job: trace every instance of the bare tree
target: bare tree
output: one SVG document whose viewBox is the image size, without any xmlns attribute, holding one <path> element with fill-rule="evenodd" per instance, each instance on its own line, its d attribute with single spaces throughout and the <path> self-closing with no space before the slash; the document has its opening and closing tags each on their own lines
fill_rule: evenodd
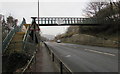
<svg viewBox="0 0 120 74">
<path fill-rule="evenodd" d="M 15 28 L 12 27 L 14 26 L 17 26 L 18 19 L 13 18 L 12 16 L 8 16 L 7 19 L 7 26 L 10 30 Z"/>
<path fill-rule="evenodd" d="M 0 27 L 2 24 L 2 19 L 3 15 L 1 13 L 0 15 Z"/>
<path fill-rule="evenodd" d="M 120 13 L 120 1 L 118 2 L 113 2 L 113 3 L 119 10 L 119 15 Z"/>
<path fill-rule="evenodd" d="M 96 15 L 97 12 L 104 8 L 108 5 L 108 2 L 90 2 L 87 7 L 84 11 L 86 15 L 86 16 L 91 17 L 95 15 Z"/>
<path fill-rule="evenodd" d="M 14 20 L 15 19 L 11 16 L 8 16 L 7 19 L 7 23 L 11 25 L 9 26 L 13 26 Z"/>
</svg>

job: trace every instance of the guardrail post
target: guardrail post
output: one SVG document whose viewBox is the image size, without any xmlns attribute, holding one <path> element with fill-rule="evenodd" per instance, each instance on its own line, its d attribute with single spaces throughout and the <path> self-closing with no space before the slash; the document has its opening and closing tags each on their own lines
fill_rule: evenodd
<svg viewBox="0 0 120 74">
<path fill-rule="evenodd" d="M 70 67 L 68 67 L 63 63 L 61 59 L 57 57 L 55 53 L 51 50 L 49 48 L 46 43 L 43 42 L 46 47 L 50 53 L 51 59 L 53 62 L 59 65 L 59 70 L 60 74 L 63 74 L 63 72 L 69 72 L 69 74 L 73 74 L 71 70 L 68 68 Z M 58 61 L 55 61 L 56 60 Z"/>
<path fill-rule="evenodd" d="M 60 74 L 63 74 L 63 66 L 61 61 L 60 64 Z"/>
<path fill-rule="evenodd" d="M 54 63 L 54 54 L 52 52 L 52 60 Z"/>
</svg>

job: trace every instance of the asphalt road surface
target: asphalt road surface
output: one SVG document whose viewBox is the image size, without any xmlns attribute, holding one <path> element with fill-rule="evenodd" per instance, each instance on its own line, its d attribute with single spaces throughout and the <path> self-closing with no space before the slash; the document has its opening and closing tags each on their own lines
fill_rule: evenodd
<svg viewBox="0 0 120 74">
<path fill-rule="evenodd" d="M 79 45 L 75 44 L 63 43 L 50 42 L 46 42 L 46 43 L 61 60 L 69 67 L 71 71 L 76 72 L 118 72 L 118 49 L 112 48 L 99 47 L 95 46 Z"/>
</svg>

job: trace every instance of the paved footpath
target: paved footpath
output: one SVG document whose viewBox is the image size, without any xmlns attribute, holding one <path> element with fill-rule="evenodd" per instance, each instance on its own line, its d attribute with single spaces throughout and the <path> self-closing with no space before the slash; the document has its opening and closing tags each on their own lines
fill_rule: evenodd
<svg viewBox="0 0 120 74">
<path fill-rule="evenodd" d="M 2 73 L 2 26 L 0 24 L 0 74 Z"/>
<path fill-rule="evenodd" d="M 52 61 L 51 60 L 50 56 L 47 51 L 45 47 L 43 45 L 42 48 L 41 48 L 37 51 L 36 58 L 36 65 L 34 64 L 32 65 L 31 70 L 33 72 L 58 72 L 57 68 L 56 67 Z"/>
</svg>

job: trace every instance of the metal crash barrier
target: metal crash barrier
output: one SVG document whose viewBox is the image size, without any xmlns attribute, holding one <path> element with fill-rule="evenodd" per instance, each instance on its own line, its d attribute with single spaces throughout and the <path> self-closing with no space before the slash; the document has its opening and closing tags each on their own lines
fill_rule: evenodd
<svg viewBox="0 0 120 74">
<path fill-rule="evenodd" d="M 47 49 L 47 50 L 51 57 L 53 63 L 54 62 L 56 64 L 59 69 L 60 73 L 61 74 L 73 74 L 72 70 L 59 58 L 51 49 L 45 42 L 43 42 L 45 46 Z"/>
</svg>

